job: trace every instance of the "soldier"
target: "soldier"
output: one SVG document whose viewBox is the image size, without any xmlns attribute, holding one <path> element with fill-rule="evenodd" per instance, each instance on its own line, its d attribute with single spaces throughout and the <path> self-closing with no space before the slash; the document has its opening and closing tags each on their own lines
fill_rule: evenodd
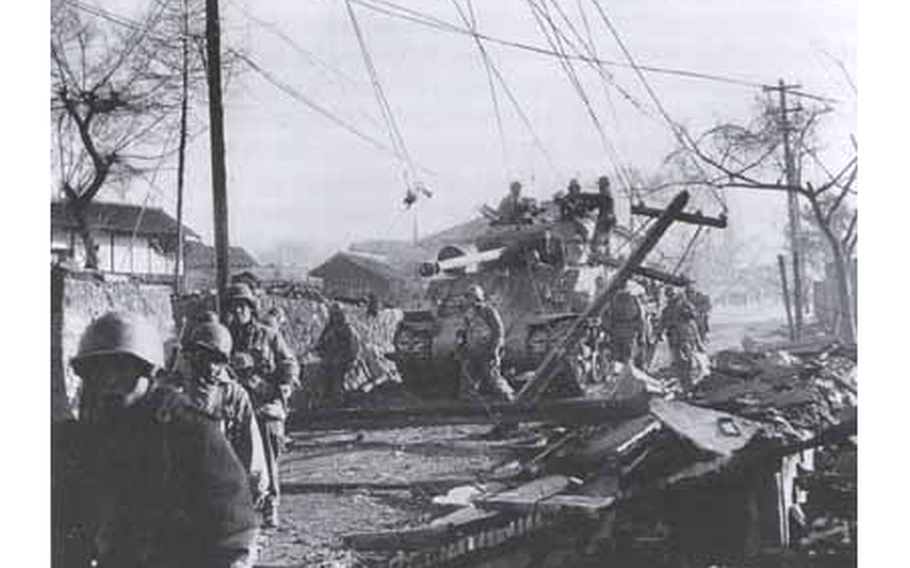
<svg viewBox="0 0 910 568">
<path fill-rule="evenodd" d="M 54 566 L 109 566 L 143 568 L 189 568 L 196 567 L 249 568 L 255 563 L 258 520 L 251 498 L 247 473 L 216 423 L 194 408 L 184 395 L 158 381 L 157 370 L 163 363 L 163 342 L 150 322 L 112 311 L 91 323 L 81 336 L 78 351 L 70 364 L 83 381 L 79 420 L 63 428 L 55 426 L 53 501 Z"/>
<path fill-rule="evenodd" d="M 290 396 L 298 381 L 299 365 L 280 331 L 256 321 L 258 302 L 249 287 L 244 284 L 235 284 L 228 287 L 224 302 L 228 315 L 228 328 L 231 333 L 233 344 L 232 353 L 248 353 L 254 361 L 254 373 L 265 385 L 266 395 L 255 409 L 261 432 L 269 474 L 269 491 L 263 502 L 264 527 L 278 527 L 278 509 L 280 489 L 279 476 L 279 458 L 283 451 L 285 426 Z"/>
<path fill-rule="evenodd" d="M 661 314 L 656 335 L 658 341 L 665 333 L 672 360 L 671 367 L 676 375 L 681 379 L 684 388 L 688 389 L 693 386 L 697 373 L 696 353 L 704 350 L 697 328 L 695 309 L 682 294 L 677 294 L 673 288 L 668 286 L 666 290 L 667 303 Z"/>
<path fill-rule="evenodd" d="M 640 360 L 639 349 L 645 338 L 647 325 L 645 312 L 638 297 L 631 291 L 627 283 L 624 288 L 618 292 L 611 302 L 607 316 L 607 321 L 610 339 L 610 348 L 613 362 L 627 365 Z"/>
<path fill-rule="evenodd" d="M 358 344 L 353 330 L 347 321 L 344 312 L 339 303 L 333 303 L 330 307 L 328 320 L 314 349 L 321 359 L 322 363 L 321 369 L 323 381 L 321 392 L 323 402 L 329 406 L 340 406 L 343 401 L 345 378 L 347 374 L 357 357 Z"/>
<path fill-rule="evenodd" d="M 512 181 L 509 187 L 509 194 L 502 199 L 497 210 L 500 220 L 506 223 L 518 223 L 522 221 L 530 211 L 531 207 L 530 202 L 521 196 L 522 184 L 517 181 Z"/>
<path fill-rule="evenodd" d="M 601 176 L 598 180 L 598 194 L 589 195 L 591 200 L 596 206 L 598 213 L 593 236 L 591 240 L 591 257 L 595 259 L 597 255 L 602 254 L 608 257 L 610 253 L 610 234 L 616 224 L 614 200 L 611 194 L 609 177 Z"/>
<path fill-rule="evenodd" d="M 566 221 L 575 221 L 586 216 L 589 210 L 591 209 L 585 194 L 582 193 L 580 184 L 577 179 L 570 179 L 567 189 L 567 194 L 563 195 L 561 194 L 554 199 L 559 207 L 561 218 Z"/>
<path fill-rule="evenodd" d="M 504 328 L 502 320 L 496 309 L 487 302 L 482 288 L 475 284 L 470 287 L 467 293 L 468 306 L 463 328 L 460 332 L 462 339 L 460 348 L 463 365 L 463 371 L 461 379 L 461 391 L 463 395 L 470 396 L 476 393 L 487 393 L 498 399 L 510 401 L 514 398 L 514 393 L 510 385 L 502 376 L 500 371 L 502 351 L 504 347 Z"/>
<path fill-rule="evenodd" d="M 285 311 L 280 307 L 275 306 L 268 309 L 262 322 L 280 332 L 285 324 L 287 323 L 287 317 Z"/>
<path fill-rule="evenodd" d="M 686 285 L 685 291 L 687 300 L 691 303 L 695 310 L 697 327 L 702 341 L 706 342 L 708 337 L 710 313 L 712 308 L 711 303 L 710 296 L 696 289 L 692 281 Z"/>
<path fill-rule="evenodd" d="M 228 365 L 232 344 L 230 332 L 218 322 L 208 322 L 198 326 L 192 333 L 184 349 L 188 359 L 191 372 L 184 389 L 190 400 L 197 408 L 217 422 L 231 443 L 236 454 L 249 473 L 254 503 L 261 506 L 268 490 L 268 473 L 260 430 L 255 415 L 255 411 L 249 395 L 243 386 L 231 378 Z"/>
</svg>

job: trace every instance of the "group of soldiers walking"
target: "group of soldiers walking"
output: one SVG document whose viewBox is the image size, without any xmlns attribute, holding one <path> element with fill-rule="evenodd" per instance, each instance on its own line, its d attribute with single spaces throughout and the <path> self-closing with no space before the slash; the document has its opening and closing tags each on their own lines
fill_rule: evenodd
<svg viewBox="0 0 910 568">
<path fill-rule="evenodd" d="M 622 364 L 634 364 L 637 368 L 646 369 L 651 365 L 657 345 L 665 338 L 670 355 L 670 373 L 678 378 L 684 388 L 689 388 L 707 370 L 701 367 L 704 363 L 711 306 L 709 297 L 690 284 L 681 293 L 671 286 L 665 286 L 662 299 L 657 290 L 653 291 L 654 296 L 647 302 L 638 294 L 633 293 L 628 285 L 616 294 L 604 318 L 604 328 L 609 339 L 609 351 L 612 362 Z M 654 309 L 649 310 L 646 303 Z"/>
<path fill-rule="evenodd" d="M 613 375 L 621 365 L 633 365 L 640 369 L 647 369 L 651 364 L 657 345 L 665 338 L 670 354 L 670 374 L 679 379 L 682 387 L 688 390 L 707 369 L 703 368 L 705 357 L 710 309 L 710 298 L 689 284 L 682 293 L 669 286 L 664 289 L 664 298 L 655 298 L 662 306 L 654 313 L 640 295 L 627 285 L 615 295 L 599 324 L 593 327 L 594 343 L 587 351 L 596 355 L 607 354 L 612 367 L 607 374 Z M 461 370 L 458 396 L 465 399 L 484 397 L 502 401 L 514 401 L 514 389 L 501 373 L 505 331 L 501 316 L 496 309 L 486 298 L 482 288 L 474 283 L 465 293 L 466 303 L 457 352 Z M 574 376 L 571 382 L 577 383 L 571 391 L 577 395 L 583 394 L 580 377 Z"/>
<path fill-rule="evenodd" d="M 71 366 L 83 383 L 78 421 L 55 425 L 52 492 L 54 566 L 105 566 L 147 568 L 245 568 L 255 565 L 262 528 L 275 528 L 279 522 L 279 460 L 285 446 L 285 425 L 291 393 L 299 383 L 300 365 L 280 330 L 280 313 L 260 318 L 258 298 L 246 284 L 233 284 L 223 297 L 224 323 L 211 311 L 200 317 L 166 364 L 163 339 L 147 319 L 113 311 L 92 322 L 84 332 Z M 344 346 L 351 343 L 341 309 L 333 305 L 332 316 L 317 347 L 333 373 L 344 373 Z"/>
</svg>

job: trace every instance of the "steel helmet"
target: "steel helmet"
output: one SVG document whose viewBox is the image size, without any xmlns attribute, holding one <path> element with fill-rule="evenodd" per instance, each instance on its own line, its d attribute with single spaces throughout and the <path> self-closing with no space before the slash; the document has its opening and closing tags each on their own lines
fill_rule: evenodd
<svg viewBox="0 0 910 568">
<path fill-rule="evenodd" d="M 222 362 L 227 362 L 230 356 L 233 344 L 231 335 L 227 328 L 219 323 L 215 322 L 207 322 L 196 327 L 190 336 L 188 347 L 195 348 L 201 348 L 218 355 Z"/>
<path fill-rule="evenodd" d="M 467 297 L 470 299 L 481 302 L 485 300 L 485 294 L 483 289 L 477 284 L 472 284 L 468 289 L 466 293 Z"/>
<path fill-rule="evenodd" d="M 105 314 L 91 323 L 82 334 L 77 353 L 71 360 L 71 364 L 76 373 L 81 375 L 84 363 L 95 358 L 116 355 L 128 355 L 159 369 L 164 363 L 164 350 L 162 338 L 154 325 L 148 319 L 123 312 L 112 311 Z"/>
<path fill-rule="evenodd" d="M 225 304 L 230 304 L 235 302 L 244 301 L 248 303 L 254 311 L 258 311 L 258 300 L 248 285 L 243 283 L 237 283 L 227 287 L 224 300 Z"/>
<path fill-rule="evenodd" d="M 236 352 L 231 358 L 231 367 L 235 370 L 244 370 L 253 369 L 255 366 L 255 362 L 252 355 L 246 352 Z"/>
<path fill-rule="evenodd" d="M 275 306 L 268 310 L 263 319 L 264 323 L 278 330 L 287 320 L 286 312 L 281 307 Z"/>
</svg>

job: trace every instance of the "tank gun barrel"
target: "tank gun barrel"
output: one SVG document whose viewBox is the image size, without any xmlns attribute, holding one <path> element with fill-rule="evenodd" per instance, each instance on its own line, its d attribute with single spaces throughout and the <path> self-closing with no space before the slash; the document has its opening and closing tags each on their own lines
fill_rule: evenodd
<svg viewBox="0 0 910 568">
<path fill-rule="evenodd" d="M 448 272 L 485 262 L 489 262 L 499 260 L 507 249 L 506 247 L 502 247 L 480 252 L 466 253 L 453 257 L 440 259 L 434 262 L 424 262 L 419 267 L 419 274 L 424 277 L 431 277 L 443 272 Z"/>
</svg>

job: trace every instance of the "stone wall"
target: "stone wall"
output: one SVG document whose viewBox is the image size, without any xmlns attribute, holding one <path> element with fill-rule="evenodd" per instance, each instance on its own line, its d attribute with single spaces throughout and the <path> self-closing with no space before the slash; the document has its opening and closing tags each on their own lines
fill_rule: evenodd
<svg viewBox="0 0 910 568">
<path fill-rule="evenodd" d="M 401 309 L 382 309 L 376 317 L 367 317 L 365 307 L 344 304 L 343 308 L 360 342 L 360 356 L 355 368 L 346 379 L 347 390 L 367 391 L 384 382 L 401 380 L 394 364 L 383 355 L 393 350 L 392 340 L 398 323 L 402 317 Z M 313 348 L 318 340 L 328 318 L 328 305 L 325 300 L 287 297 L 275 294 L 260 294 L 260 315 L 264 315 L 270 308 L 277 307 L 283 310 L 287 318 L 282 330 L 288 342 L 300 362 L 303 371 L 302 382 L 304 386 L 319 370 Z M 214 298 L 206 292 L 181 297 L 175 304 L 174 311 L 178 322 L 185 318 L 191 327 L 205 310 L 214 310 Z M 305 391 L 300 394 L 305 397 Z"/>
<path fill-rule="evenodd" d="M 60 269 L 52 271 L 51 323 L 51 389 L 52 419 L 56 421 L 75 417 L 77 411 L 80 381 L 69 366 L 69 359 L 76 354 L 81 334 L 90 323 L 108 311 L 117 310 L 147 317 L 156 325 L 165 340 L 174 336 L 174 320 L 171 302 L 171 287 L 163 285 L 146 284 L 124 279 L 113 281 L 103 279 L 96 274 L 70 273 Z"/>
</svg>

